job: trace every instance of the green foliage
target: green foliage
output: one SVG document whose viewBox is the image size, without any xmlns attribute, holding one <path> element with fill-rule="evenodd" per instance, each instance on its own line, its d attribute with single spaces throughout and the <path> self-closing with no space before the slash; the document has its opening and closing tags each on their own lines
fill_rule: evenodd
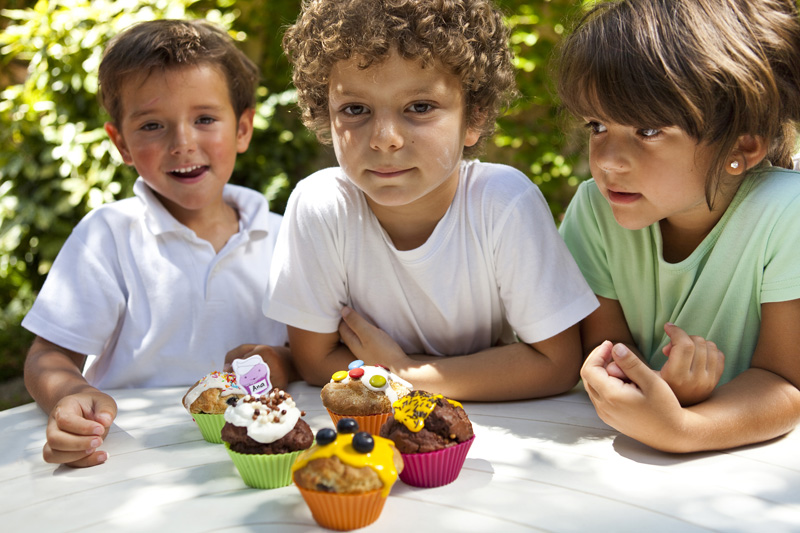
<svg viewBox="0 0 800 533">
<path fill-rule="evenodd" d="M 32 338 L 19 326 L 70 229 L 93 207 L 130 195 L 136 171 L 123 165 L 102 127 L 107 118 L 97 102 L 97 70 L 106 40 L 134 22 L 159 18 L 207 18 L 225 27 L 263 71 L 254 134 L 249 150 L 239 157 L 232 181 L 264 192 L 275 211 L 282 212 L 288 195 L 297 181 L 314 170 L 334 162 L 329 149 L 320 147 L 300 122 L 287 63 L 280 50 L 281 29 L 294 20 L 299 9 L 300 0 L 126 0 L 57 0 L 29 2 L 11 0 L 0 4 L 12 8 L 0 12 L 0 130 L 0 358 L 0 380 L 20 374 L 24 354 Z M 562 21 L 576 9 L 575 0 L 499 0 L 508 15 L 523 97 L 500 123 L 497 136 L 487 147 L 486 160 L 508 163 L 525 172 L 544 192 L 556 217 L 561 215 L 579 179 L 575 174 L 580 165 L 579 148 L 565 136 L 549 81 L 547 62 L 563 30 Z"/>
</svg>

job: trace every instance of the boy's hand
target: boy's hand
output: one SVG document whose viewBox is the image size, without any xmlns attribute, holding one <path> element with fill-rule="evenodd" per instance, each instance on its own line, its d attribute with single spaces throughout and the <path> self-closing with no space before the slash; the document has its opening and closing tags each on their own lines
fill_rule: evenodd
<svg viewBox="0 0 800 533">
<path fill-rule="evenodd" d="M 282 389 L 286 389 L 289 382 L 298 379 L 297 375 L 290 357 L 288 348 L 284 347 L 274 347 L 266 345 L 248 344 L 243 344 L 229 351 L 226 355 L 223 368 L 223 371 L 232 372 L 232 362 L 236 359 L 245 359 L 256 354 L 260 355 L 263 361 L 269 366 L 270 374 L 270 382 L 273 387 Z"/>
<path fill-rule="evenodd" d="M 687 406 L 702 402 L 708 398 L 720 380 L 724 367 L 724 355 L 713 342 L 698 336 L 690 336 L 679 327 L 670 323 L 666 323 L 665 330 L 671 341 L 662 351 L 669 358 L 660 371 L 660 375 L 669 385 L 682 405 Z"/>
<path fill-rule="evenodd" d="M 382 330 L 371 324 L 352 309 L 345 307 L 342 311 L 342 320 L 339 327 L 339 333 L 341 340 L 350 350 L 355 357 L 362 360 L 369 365 L 381 364 L 395 371 L 403 367 L 407 361 L 408 357 L 399 345 L 387 334 Z"/>
<path fill-rule="evenodd" d="M 623 344 L 612 345 L 611 341 L 606 341 L 596 348 L 587 358 L 581 371 L 584 386 L 598 414 L 603 421 L 622 433 L 650 446 L 665 451 L 683 451 L 679 448 L 685 443 L 686 435 L 681 434 L 685 426 L 686 410 L 682 408 L 676 396 L 659 374 L 651 369 Z M 630 381 L 625 381 L 609 374 L 607 368 L 613 361 Z"/>
<path fill-rule="evenodd" d="M 49 463 L 64 464 L 74 467 L 88 467 L 103 463 L 109 458 L 106 452 L 96 450 L 102 443 L 117 413 L 116 402 L 108 395 L 99 391 L 83 392 L 67 396 L 61 399 L 52 410 L 49 417 L 46 432 L 47 441 L 43 450 L 44 460 Z"/>
</svg>

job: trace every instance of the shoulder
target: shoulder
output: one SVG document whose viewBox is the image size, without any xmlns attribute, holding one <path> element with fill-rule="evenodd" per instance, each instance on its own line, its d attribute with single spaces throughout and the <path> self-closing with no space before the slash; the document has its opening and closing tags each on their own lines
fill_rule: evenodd
<svg viewBox="0 0 800 533">
<path fill-rule="evenodd" d="M 124 230 L 132 224 L 139 223 L 143 218 L 145 207 L 139 198 L 131 197 L 99 206 L 88 213 L 73 229 L 73 233 L 85 236 L 106 233 L 114 233 L 118 230 Z"/>
<path fill-rule="evenodd" d="M 462 169 L 462 184 L 465 198 L 468 203 L 476 206 L 483 212 L 502 213 L 533 201 L 537 205 L 546 206 L 544 198 L 537 186 L 523 173 L 517 169 L 507 165 L 474 161 L 464 161 Z"/>
<path fill-rule="evenodd" d="M 261 193 L 255 190 L 245 187 L 231 184 L 227 184 L 224 189 L 223 196 L 226 202 L 235 206 L 244 222 L 244 226 L 251 230 L 263 230 L 269 233 L 273 232 L 277 232 L 281 224 L 282 216 L 269 210 L 269 205 L 265 196 Z"/>
<path fill-rule="evenodd" d="M 363 201 L 363 194 L 354 184 L 347 179 L 340 167 L 331 167 L 316 172 L 298 182 L 290 196 L 287 214 L 291 211 L 297 216 L 338 216 L 353 206 L 358 205 Z"/>
</svg>

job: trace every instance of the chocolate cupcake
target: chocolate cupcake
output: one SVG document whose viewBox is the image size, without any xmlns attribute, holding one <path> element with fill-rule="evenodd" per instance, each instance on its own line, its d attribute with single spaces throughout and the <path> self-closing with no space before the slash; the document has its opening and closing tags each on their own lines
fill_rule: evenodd
<svg viewBox="0 0 800 533">
<path fill-rule="evenodd" d="M 400 479 L 411 486 L 432 487 L 448 484 L 457 478 L 474 438 L 473 428 L 461 403 L 417 389 L 393 404 L 394 412 L 381 428 L 380 435 L 393 441 L 403 457 L 405 467 Z"/>
<path fill-rule="evenodd" d="M 247 485 L 256 488 L 274 488 L 291 484 L 291 465 L 302 450 L 309 448 L 313 442 L 313 434 L 307 423 L 299 417 L 305 414 L 298 409 L 290 395 L 281 389 L 273 389 L 269 394 L 261 396 L 245 396 L 228 407 L 224 415 L 226 422 L 221 432 L 222 438 L 231 457 L 240 474 Z"/>
</svg>

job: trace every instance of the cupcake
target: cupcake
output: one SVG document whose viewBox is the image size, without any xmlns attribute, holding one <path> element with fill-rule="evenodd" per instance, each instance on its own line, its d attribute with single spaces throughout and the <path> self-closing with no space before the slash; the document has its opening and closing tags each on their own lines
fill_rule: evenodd
<svg viewBox="0 0 800 533">
<path fill-rule="evenodd" d="M 299 417 L 305 414 L 298 409 L 290 395 L 281 389 L 273 388 L 269 394 L 258 396 L 245 396 L 228 407 L 224 414 L 225 423 L 220 434 L 229 454 L 244 482 L 250 487 L 267 489 L 281 487 L 291 484 L 291 466 L 301 451 L 309 448 L 313 441 L 313 435 L 307 423 Z"/>
<path fill-rule="evenodd" d="M 192 385 L 182 399 L 182 403 L 197 424 L 205 441 L 219 444 L 222 443 L 220 432 L 225 422 L 223 415 L 228 406 L 227 401 L 231 398 L 235 400 L 245 395 L 245 391 L 239 386 L 234 373 L 214 371 L 205 376 Z"/>
<path fill-rule="evenodd" d="M 391 441 L 358 429 L 358 424 L 354 419 L 342 418 L 337 423 L 338 432 L 328 428 L 320 430 L 317 434 L 315 445 L 300 454 L 292 468 L 294 482 L 307 504 L 316 522 L 327 529 L 348 530 L 360 528 L 375 522 L 380 515 L 389 493 L 403 467 L 401 456 Z"/>
<path fill-rule="evenodd" d="M 449 484 L 457 478 L 464 463 L 468 451 L 474 440 L 473 428 L 461 404 L 445 398 L 441 395 L 433 395 L 427 392 L 416 390 L 393 404 L 394 413 L 381 428 L 380 435 L 392 441 L 401 453 L 405 467 L 399 478 L 407 484 L 420 487 L 435 487 Z"/>
<path fill-rule="evenodd" d="M 412 385 L 382 366 L 367 366 L 360 360 L 351 362 L 347 370 L 338 371 L 333 374 L 331 381 L 323 387 L 320 394 L 322 402 L 334 423 L 343 418 L 354 418 L 362 430 L 377 435 L 392 411 L 392 404 L 409 393 Z"/>
</svg>

